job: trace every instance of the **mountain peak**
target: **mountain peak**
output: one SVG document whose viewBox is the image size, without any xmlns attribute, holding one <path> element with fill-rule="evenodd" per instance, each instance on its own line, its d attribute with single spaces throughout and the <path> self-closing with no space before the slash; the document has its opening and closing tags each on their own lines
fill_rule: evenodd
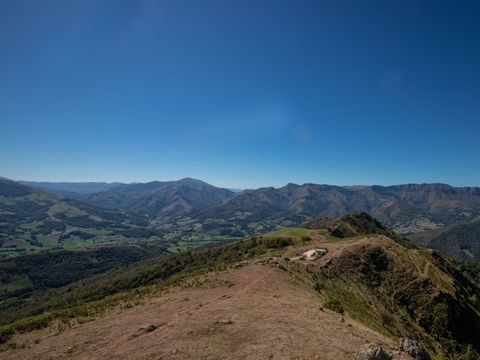
<svg viewBox="0 0 480 360">
<path fill-rule="evenodd" d="M 396 239 L 398 236 L 394 231 L 380 223 L 380 222 L 365 212 L 360 211 L 349 214 L 335 220 L 327 219 L 320 219 L 307 223 L 306 226 L 311 229 L 327 229 L 333 236 L 341 238 L 361 235 L 380 234 Z"/>
<path fill-rule="evenodd" d="M 204 185 L 210 186 L 214 186 L 201 180 L 192 178 L 190 177 L 186 177 L 178 180 L 177 181 L 178 183 L 192 185 L 199 185 L 206 186 Z"/>
</svg>

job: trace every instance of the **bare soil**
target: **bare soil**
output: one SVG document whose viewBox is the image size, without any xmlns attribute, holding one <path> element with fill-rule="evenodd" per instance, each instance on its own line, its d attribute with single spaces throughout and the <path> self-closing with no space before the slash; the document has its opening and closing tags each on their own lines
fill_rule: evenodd
<svg viewBox="0 0 480 360">
<path fill-rule="evenodd" d="M 207 285 L 186 288 L 178 287 L 165 294 L 159 294 L 147 299 L 144 303 L 128 309 L 115 309 L 103 317 L 67 329 L 60 333 L 47 329 L 15 336 L 13 340 L 18 344 L 29 343 L 26 348 L 0 352 L 0 359 L 197 359 L 353 359 L 355 351 L 366 342 L 392 345 L 393 341 L 340 314 L 320 309 L 322 300 L 314 291 L 296 282 L 283 270 L 262 265 L 249 265 L 241 268 L 208 275 Z M 341 250 L 332 245 L 332 252 Z"/>
</svg>

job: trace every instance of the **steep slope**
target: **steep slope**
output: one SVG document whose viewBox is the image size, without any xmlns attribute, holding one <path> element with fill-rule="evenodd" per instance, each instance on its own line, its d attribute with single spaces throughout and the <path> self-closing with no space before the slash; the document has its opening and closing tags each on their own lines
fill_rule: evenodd
<svg viewBox="0 0 480 360">
<path fill-rule="evenodd" d="M 470 220 L 479 214 L 480 187 L 454 187 L 444 184 L 408 184 L 406 185 L 392 186 L 387 188 L 400 199 L 414 206 L 424 213 L 432 222 L 437 222 L 447 225 L 459 221 Z"/>
<path fill-rule="evenodd" d="M 0 330 L 3 339 L 20 345 L 27 344 L 23 350 L 10 350 L 4 353 L 7 358 L 29 358 L 34 352 L 63 354 L 78 358 L 110 356 L 112 351 L 120 358 L 134 358 L 138 356 L 189 358 L 195 349 L 200 349 L 206 358 L 224 358 L 230 348 L 238 349 L 245 358 L 273 357 L 316 357 L 328 359 L 351 359 L 355 348 L 363 341 L 377 341 L 388 347 L 400 336 L 419 340 L 434 358 L 457 359 L 467 352 L 473 354 L 480 349 L 480 343 L 477 335 L 480 331 L 480 286 L 457 269 L 455 263 L 434 252 L 413 246 L 367 215 L 360 213 L 313 228 L 289 228 L 221 246 L 198 249 L 148 261 L 91 278 L 45 294 L 39 293 L 26 302 L 0 306 L 0 318 L 5 325 Z M 72 349 L 52 339 L 52 330 L 59 335 Z M 320 248 L 319 256 L 309 258 L 301 255 Z M 50 324 L 61 324 L 52 329 L 36 330 Z M 334 231 L 339 228 L 350 230 L 339 234 Z M 39 344 L 32 344 L 37 337 Z"/>
<path fill-rule="evenodd" d="M 94 205 L 114 209 L 121 209 L 165 217 L 172 217 L 182 215 L 196 208 L 204 208 L 214 204 L 220 203 L 224 200 L 232 196 L 233 192 L 229 190 L 215 187 L 199 180 L 187 178 L 176 181 L 161 182 L 157 181 L 143 184 L 128 184 L 119 186 L 111 190 L 92 194 L 84 199 L 87 202 Z"/>
<path fill-rule="evenodd" d="M 123 266 L 163 254 L 168 254 L 167 244 L 146 242 L 148 243 L 107 245 L 74 251 L 61 250 L 53 251 L 45 251 L 0 259 L 0 301 L 5 303 L 12 301 L 18 301 L 17 297 L 28 298 L 29 294 L 39 290 L 41 291 L 64 286 L 68 284 L 114 268 Z"/>
<path fill-rule="evenodd" d="M 70 199 L 61 199 L 39 190 L 5 179 L 0 179 L 0 250 L 3 254 L 50 248 L 66 247 L 70 248 L 80 246 L 85 243 L 108 242 L 119 240 L 123 236 L 135 235 L 144 238 L 147 222 L 143 217 L 136 215 L 130 215 L 123 212 L 101 209 Z"/>
<path fill-rule="evenodd" d="M 474 261 L 480 262 L 480 218 L 474 221 L 465 223 L 453 224 L 444 228 L 431 231 L 424 232 L 410 236 L 411 240 L 423 246 L 437 250 L 442 253 L 456 258 L 461 260 Z"/>
</svg>

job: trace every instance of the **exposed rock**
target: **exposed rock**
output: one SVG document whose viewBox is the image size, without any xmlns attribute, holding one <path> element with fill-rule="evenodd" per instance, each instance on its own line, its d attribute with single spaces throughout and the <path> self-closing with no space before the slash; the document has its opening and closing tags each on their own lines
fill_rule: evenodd
<svg viewBox="0 0 480 360">
<path fill-rule="evenodd" d="M 368 344 L 361 346 L 355 355 L 355 360 L 414 360 L 412 359 L 421 360 L 430 360 L 430 357 L 424 347 L 417 341 L 405 338 L 400 338 L 398 348 L 392 350 L 390 349 L 385 349 L 378 345 L 374 344 Z"/>
<path fill-rule="evenodd" d="M 151 332 L 157 329 L 157 326 L 153 324 L 148 324 L 138 330 L 141 332 L 146 333 Z"/>
<path fill-rule="evenodd" d="M 266 265 L 279 268 L 284 268 L 284 264 L 288 261 L 283 258 L 277 257 L 267 257 L 265 258 L 258 259 L 252 260 L 248 260 L 242 261 L 234 265 L 233 268 L 237 269 L 248 265 Z"/>
<path fill-rule="evenodd" d="M 392 360 L 393 358 L 392 354 L 388 351 L 384 350 L 381 346 L 370 344 L 362 345 L 355 355 L 355 360 Z"/>
<path fill-rule="evenodd" d="M 418 341 L 409 339 L 407 338 L 401 338 L 399 341 L 399 349 L 400 351 L 408 353 L 409 355 L 415 359 L 422 360 L 430 360 L 430 357 L 425 349 Z"/>
</svg>

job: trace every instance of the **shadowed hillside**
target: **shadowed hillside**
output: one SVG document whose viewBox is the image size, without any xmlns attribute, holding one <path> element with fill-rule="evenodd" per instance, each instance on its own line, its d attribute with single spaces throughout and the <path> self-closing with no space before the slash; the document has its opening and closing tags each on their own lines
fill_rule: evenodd
<svg viewBox="0 0 480 360">
<path fill-rule="evenodd" d="M 236 219 L 241 222 L 255 222 L 273 220 L 279 222 L 291 221 L 296 222 L 300 219 L 306 220 L 317 217 L 329 217 L 333 218 L 357 211 L 366 211 L 383 222 L 397 228 L 403 233 L 416 232 L 434 227 L 441 226 L 480 215 L 480 188 L 457 188 L 442 184 L 415 184 L 385 187 L 379 186 L 365 186 L 345 187 L 326 185 L 307 184 L 301 185 L 289 184 L 281 188 L 264 188 L 244 191 L 229 199 L 223 203 L 194 213 L 192 217 L 202 220 L 217 218 L 227 220 Z"/>
<path fill-rule="evenodd" d="M 445 254 L 448 254 L 458 259 L 470 261 L 480 261 L 480 220 L 477 220 L 470 223 L 453 224 L 444 228 L 412 235 L 410 238 L 417 243 L 430 248 L 435 249 Z"/>
<path fill-rule="evenodd" d="M 182 215 L 194 209 L 200 208 L 204 208 L 213 204 L 220 203 L 234 194 L 232 191 L 225 189 L 215 187 L 199 180 L 187 178 L 176 181 L 161 182 L 157 181 L 143 184 L 127 184 L 116 187 L 111 190 L 95 193 L 84 198 L 85 201 L 94 205 L 114 209 L 121 209 L 153 215 L 170 217 Z"/>
</svg>

